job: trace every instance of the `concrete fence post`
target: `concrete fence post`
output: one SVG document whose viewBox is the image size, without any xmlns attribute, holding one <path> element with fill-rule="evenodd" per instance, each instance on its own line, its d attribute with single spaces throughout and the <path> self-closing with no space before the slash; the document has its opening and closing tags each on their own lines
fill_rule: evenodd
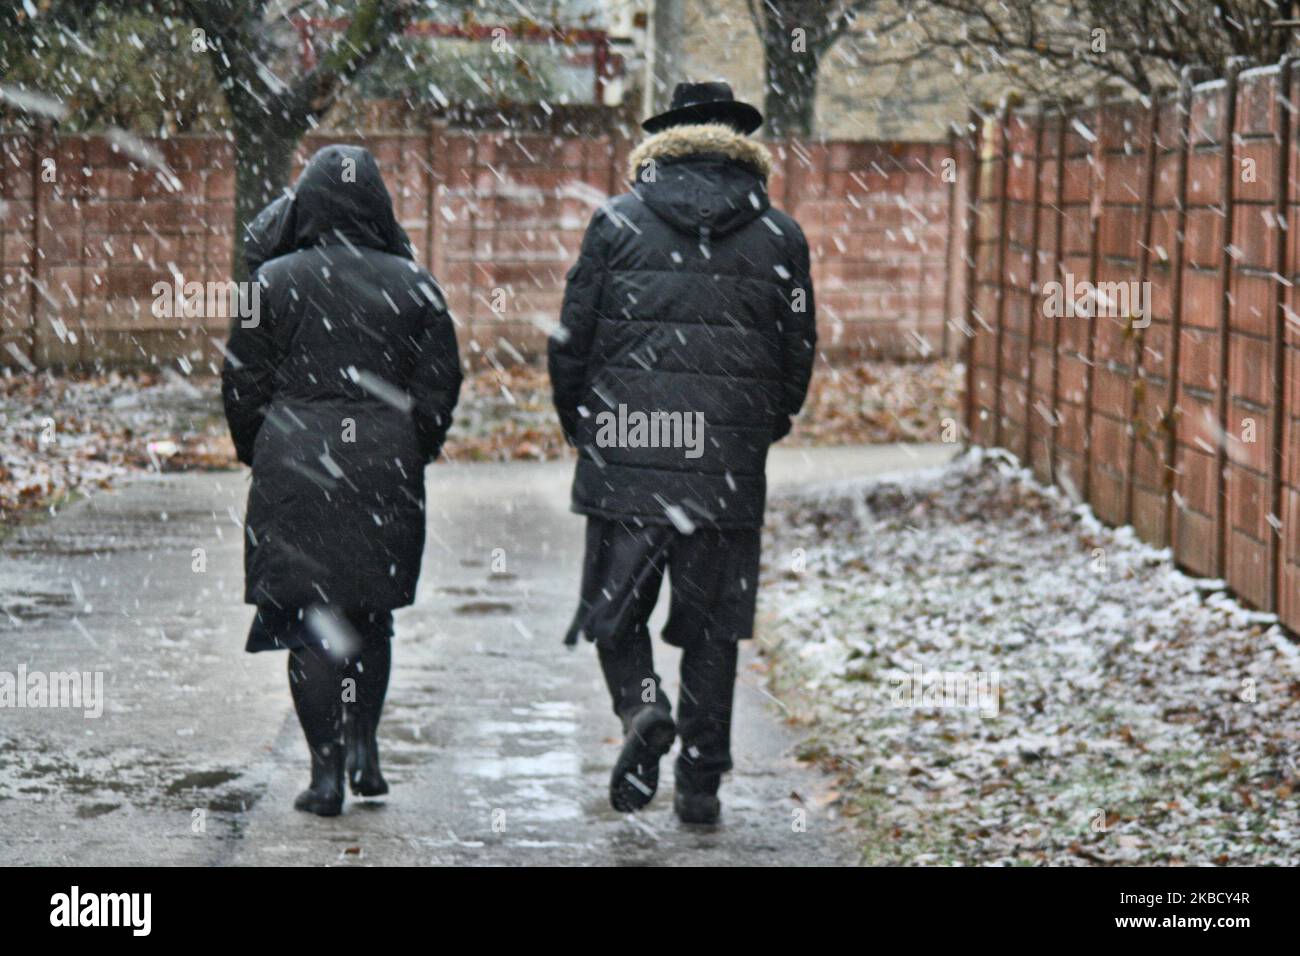
<svg viewBox="0 0 1300 956">
<path fill-rule="evenodd" d="M 30 136 L 30 160 L 31 196 L 30 200 L 31 218 L 30 234 L 31 244 L 28 273 L 28 322 L 29 358 L 33 365 L 41 368 L 44 358 L 40 344 L 39 310 L 42 254 L 42 242 L 41 219 L 43 214 L 42 203 L 41 155 L 42 148 L 48 141 L 49 136 L 42 122 L 37 121 L 33 127 Z"/>
<path fill-rule="evenodd" d="M 957 239 L 956 235 L 958 226 L 958 181 L 960 174 L 960 167 L 957 161 L 957 140 L 955 131 L 950 129 L 946 144 L 947 156 L 954 163 L 954 174 L 947 191 L 947 220 L 945 238 L 944 267 L 945 273 L 944 294 L 942 310 L 942 325 L 940 331 L 940 356 L 945 359 L 950 358 L 950 326 L 953 315 L 953 298 L 955 269 L 953 263 L 953 254 Z"/>
<path fill-rule="evenodd" d="M 1227 545 L 1229 524 L 1226 473 L 1228 460 L 1227 437 L 1230 390 L 1229 381 L 1232 302 L 1231 289 L 1232 259 L 1228 249 L 1232 241 L 1234 218 L 1234 141 L 1239 65 L 1232 62 L 1228 68 L 1223 92 L 1224 108 L 1222 131 L 1220 181 L 1224 248 L 1220 252 L 1220 263 L 1218 309 L 1218 371 L 1215 386 L 1215 410 L 1218 427 L 1215 458 L 1214 575 L 1225 578 L 1227 571 Z"/>
<path fill-rule="evenodd" d="M 1138 420 L 1141 400 L 1145 398 L 1144 373 L 1146 324 L 1134 327 L 1130 318 L 1130 329 L 1133 334 L 1133 386 L 1130 390 L 1127 420 L 1128 424 L 1127 462 L 1125 472 L 1124 522 L 1130 526 L 1133 522 L 1136 455 L 1139 438 Z M 1142 218 L 1140 226 L 1138 282 L 1144 284 L 1149 282 L 1150 259 L 1155 199 L 1156 144 L 1160 109 L 1160 97 L 1153 97 L 1148 112 L 1147 137 L 1145 157 Z M 1152 317 L 1148 315 L 1138 317 L 1149 323 Z M 1146 297 L 1149 311 L 1151 308 L 1150 298 Z"/>
<path fill-rule="evenodd" d="M 1041 181 L 1042 177 L 1046 109 L 1040 105 L 1036 119 L 1034 141 L 1033 189 L 1031 208 L 1032 221 L 1029 253 L 1027 355 L 1025 385 L 1025 409 L 1022 463 L 1027 467 L 1032 467 L 1033 400 L 1035 385 L 1037 327 L 1039 311 L 1035 306 L 1038 301 L 1038 267 L 1040 236 Z"/>
<path fill-rule="evenodd" d="M 1088 270 L 1090 287 L 1094 298 L 1093 316 L 1087 322 L 1087 338 L 1084 375 L 1083 414 L 1081 495 L 1084 502 L 1091 502 L 1093 453 L 1094 445 L 1092 433 L 1093 413 L 1095 402 L 1095 355 L 1098 321 L 1096 313 L 1100 255 L 1100 218 L 1104 204 L 1106 148 L 1103 139 L 1104 124 L 1102 118 L 1104 106 L 1098 98 L 1090 117 L 1094 132 L 1092 143 L 1092 156 L 1089 180 Z"/>
<path fill-rule="evenodd" d="M 1290 184 L 1293 129 L 1292 114 L 1293 58 L 1288 53 L 1281 58 L 1277 81 L 1277 154 L 1274 216 L 1276 225 L 1274 282 L 1277 286 L 1275 308 L 1270 337 L 1273 380 L 1269 419 L 1272 424 L 1269 489 L 1271 522 L 1267 542 L 1267 609 L 1281 613 L 1282 609 L 1284 550 L 1284 437 L 1289 426 L 1286 381 L 1286 341 L 1288 316 L 1286 289 L 1292 269 L 1288 259 L 1290 208 Z"/>
<path fill-rule="evenodd" d="M 1006 277 L 1008 186 L 1010 159 L 1010 110 L 1005 100 L 997 118 L 997 138 L 999 154 L 994 160 L 999 163 L 996 272 L 996 318 L 993 386 L 994 390 L 994 446 L 1002 447 L 1003 383 L 1003 361 L 1004 319 L 1007 286 Z"/>
<path fill-rule="evenodd" d="M 978 248 L 980 185 L 983 175 L 982 143 L 983 121 L 978 112 L 972 109 L 968 118 L 969 145 L 971 159 L 969 173 L 967 200 L 965 206 L 965 257 L 966 279 L 964 292 L 966 300 L 964 314 L 966 339 L 962 351 L 965 356 L 966 390 L 966 430 L 968 443 L 973 440 L 977 410 L 975 390 L 975 341 L 978 333 L 975 318 L 978 284 L 977 252 Z"/>
<path fill-rule="evenodd" d="M 1057 281 L 1062 281 L 1061 268 L 1063 257 L 1064 226 L 1065 218 L 1063 205 L 1065 175 L 1067 110 L 1063 105 L 1058 111 L 1058 126 L 1056 140 L 1056 178 L 1054 196 L 1055 219 L 1053 265 L 1051 273 Z M 1048 476 L 1054 484 L 1057 480 L 1057 439 L 1060 423 L 1059 399 L 1060 383 L 1060 342 L 1061 316 L 1054 316 L 1051 320 L 1051 419 L 1049 431 L 1048 464 Z"/>
<path fill-rule="evenodd" d="M 1173 250 L 1171 255 L 1170 360 L 1165 408 L 1164 489 L 1164 527 L 1167 540 L 1177 559 L 1177 543 L 1175 539 L 1173 518 L 1178 460 L 1178 398 L 1181 380 L 1181 357 L 1185 254 L 1185 243 L 1180 239 L 1186 234 L 1188 171 L 1191 150 L 1190 121 L 1194 81 L 1192 68 L 1186 68 L 1181 72 L 1178 99 L 1179 130 L 1175 192 L 1176 209 Z"/>
</svg>

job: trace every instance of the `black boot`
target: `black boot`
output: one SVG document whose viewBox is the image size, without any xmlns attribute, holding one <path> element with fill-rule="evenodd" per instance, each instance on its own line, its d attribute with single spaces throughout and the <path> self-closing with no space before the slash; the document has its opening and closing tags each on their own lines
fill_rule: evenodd
<svg viewBox="0 0 1300 956">
<path fill-rule="evenodd" d="M 388 793 L 389 788 L 380 771 L 377 731 L 387 690 L 391 665 L 390 631 L 382 627 L 377 633 L 367 635 L 358 658 L 349 664 L 347 674 L 355 679 L 355 700 L 345 706 L 344 724 L 347 756 L 347 775 L 353 795 L 369 797 L 380 796 Z"/>
<path fill-rule="evenodd" d="M 724 773 L 731 769 L 730 738 L 737 659 L 736 641 L 704 639 L 689 642 L 684 648 L 681 663 L 681 693 L 678 716 L 682 744 L 676 764 L 676 789 L 673 808 L 684 824 L 716 825 L 720 816 L 720 804 L 717 795 Z"/>
<path fill-rule="evenodd" d="M 679 785 L 674 798 L 674 810 L 683 823 L 699 825 L 714 825 L 720 820 L 720 802 L 715 793 L 697 792 L 682 789 Z"/>
<path fill-rule="evenodd" d="M 311 785 L 295 799 L 295 809 L 324 816 L 338 815 L 341 811 L 344 795 L 345 754 L 341 724 L 342 712 L 341 689 L 342 667 L 321 650 L 304 649 L 291 651 L 288 668 L 293 702 L 311 754 Z"/>
<path fill-rule="evenodd" d="M 335 816 L 341 813 L 344 797 L 343 787 L 344 769 L 344 756 L 341 747 L 336 744 L 322 746 L 320 755 L 313 749 L 311 760 L 311 786 L 298 795 L 294 804 L 296 810 L 313 813 L 322 816 Z"/>
<path fill-rule="evenodd" d="M 345 719 L 346 753 L 346 767 L 350 788 L 354 795 L 372 797 L 388 794 L 389 788 L 380 771 L 378 746 L 374 727 L 370 726 L 360 707 L 348 709 Z"/>
<path fill-rule="evenodd" d="M 625 743 L 612 771 L 609 790 L 611 804 L 616 811 L 625 812 L 640 810 L 649 803 L 657 791 L 659 772 L 658 761 L 671 747 L 676 735 L 676 726 L 669 712 L 661 707 L 647 705 L 636 711 L 626 722 Z"/>
</svg>

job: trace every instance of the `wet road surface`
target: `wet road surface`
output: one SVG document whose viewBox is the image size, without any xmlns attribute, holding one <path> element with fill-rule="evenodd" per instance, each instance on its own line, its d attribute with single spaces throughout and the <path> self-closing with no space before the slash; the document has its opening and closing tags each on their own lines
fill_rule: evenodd
<svg viewBox="0 0 1300 956">
<path fill-rule="evenodd" d="M 379 739 L 390 795 L 377 801 L 348 801 L 342 817 L 322 819 L 292 811 L 291 800 L 307 781 L 307 753 L 287 696 L 284 654 L 241 652 L 252 609 L 242 604 L 241 528 L 247 472 L 146 477 L 71 505 L 54 518 L 29 524 L 0 542 L 0 672 L 102 672 L 105 704 L 99 719 L 68 708 L 0 708 L 0 862 L 4 864 L 373 865 L 395 864 L 524 865 L 808 865 L 853 862 L 851 842 L 821 808 L 827 780 L 791 756 L 798 739 L 765 689 L 753 642 L 742 652 L 733 747 L 737 769 L 723 782 L 723 824 L 707 829 L 682 826 L 671 812 L 673 755 L 664 758 L 659 796 L 642 814 L 619 814 L 608 806 L 607 783 L 620 735 L 592 649 L 560 644 L 576 601 L 583 521 L 566 510 L 570 463 L 436 466 L 428 472 L 429 534 L 417 604 L 398 613 L 393 675 Z M 950 445 L 775 451 L 769 469 L 774 487 L 935 465 L 950 455 Z M 677 652 L 657 640 L 656 664 L 675 700 Z"/>
</svg>

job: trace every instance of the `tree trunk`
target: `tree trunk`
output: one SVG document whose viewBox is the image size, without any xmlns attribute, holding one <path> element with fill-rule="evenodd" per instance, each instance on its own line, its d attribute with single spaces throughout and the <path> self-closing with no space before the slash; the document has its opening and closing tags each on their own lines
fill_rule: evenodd
<svg viewBox="0 0 1300 956">
<path fill-rule="evenodd" d="M 339 42 L 323 54 L 317 66 L 286 89 L 279 83 L 268 84 L 262 75 L 268 51 L 262 14 L 264 3 L 249 0 L 233 5 L 227 0 L 230 10 L 216 4 L 195 4 L 190 12 L 195 24 L 207 32 L 212 61 L 231 113 L 235 144 L 236 200 L 232 272 L 237 283 L 248 279 L 244 253 L 246 228 L 266 204 L 279 196 L 288 184 L 295 148 L 315 119 L 327 113 L 341 84 L 351 79 L 375 56 L 386 37 L 403 32 L 415 7 L 413 0 L 362 0 L 358 2 Z"/>
<path fill-rule="evenodd" d="M 233 277 L 238 283 L 248 279 L 244 254 L 246 227 L 267 204 L 282 194 L 289 184 L 294 152 L 304 131 L 290 128 L 266 115 L 250 118 L 236 115 L 234 124 L 235 140 L 235 214 L 233 252 Z"/>
<path fill-rule="evenodd" d="M 772 137 L 809 136 L 813 134 L 820 51 L 811 47 L 805 51 L 796 52 L 792 48 L 792 38 L 778 27 L 770 23 L 764 39 L 766 81 L 765 88 L 765 118 L 767 134 Z"/>
<path fill-rule="evenodd" d="M 655 0 L 653 15 L 653 75 L 650 79 L 652 86 L 649 106 L 656 113 L 667 110 L 675 83 L 685 79 L 681 74 L 681 42 L 685 29 L 683 6 L 682 0 Z"/>
</svg>

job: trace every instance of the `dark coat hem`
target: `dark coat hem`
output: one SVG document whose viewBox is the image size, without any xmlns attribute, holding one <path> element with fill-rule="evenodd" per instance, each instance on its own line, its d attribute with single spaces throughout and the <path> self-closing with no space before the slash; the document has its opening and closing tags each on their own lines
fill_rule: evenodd
<svg viewBox="0 0 1300 956">
<path fill-rule="evenodd" d="M 625 523 L 640 522 L 647 525 L 664 526 L 676 526 L 667 516 L 661 513 L 642 514 L 618 511 L 610 511 L 571 501 L 570 511 L 576 514 Z M 739 521 L 718 521 L 691 514 L 691 521 L 700 528 L 722 531 L 746 531 L 761 530 L 763 522 L 756 523 Z"/>
</svg>

